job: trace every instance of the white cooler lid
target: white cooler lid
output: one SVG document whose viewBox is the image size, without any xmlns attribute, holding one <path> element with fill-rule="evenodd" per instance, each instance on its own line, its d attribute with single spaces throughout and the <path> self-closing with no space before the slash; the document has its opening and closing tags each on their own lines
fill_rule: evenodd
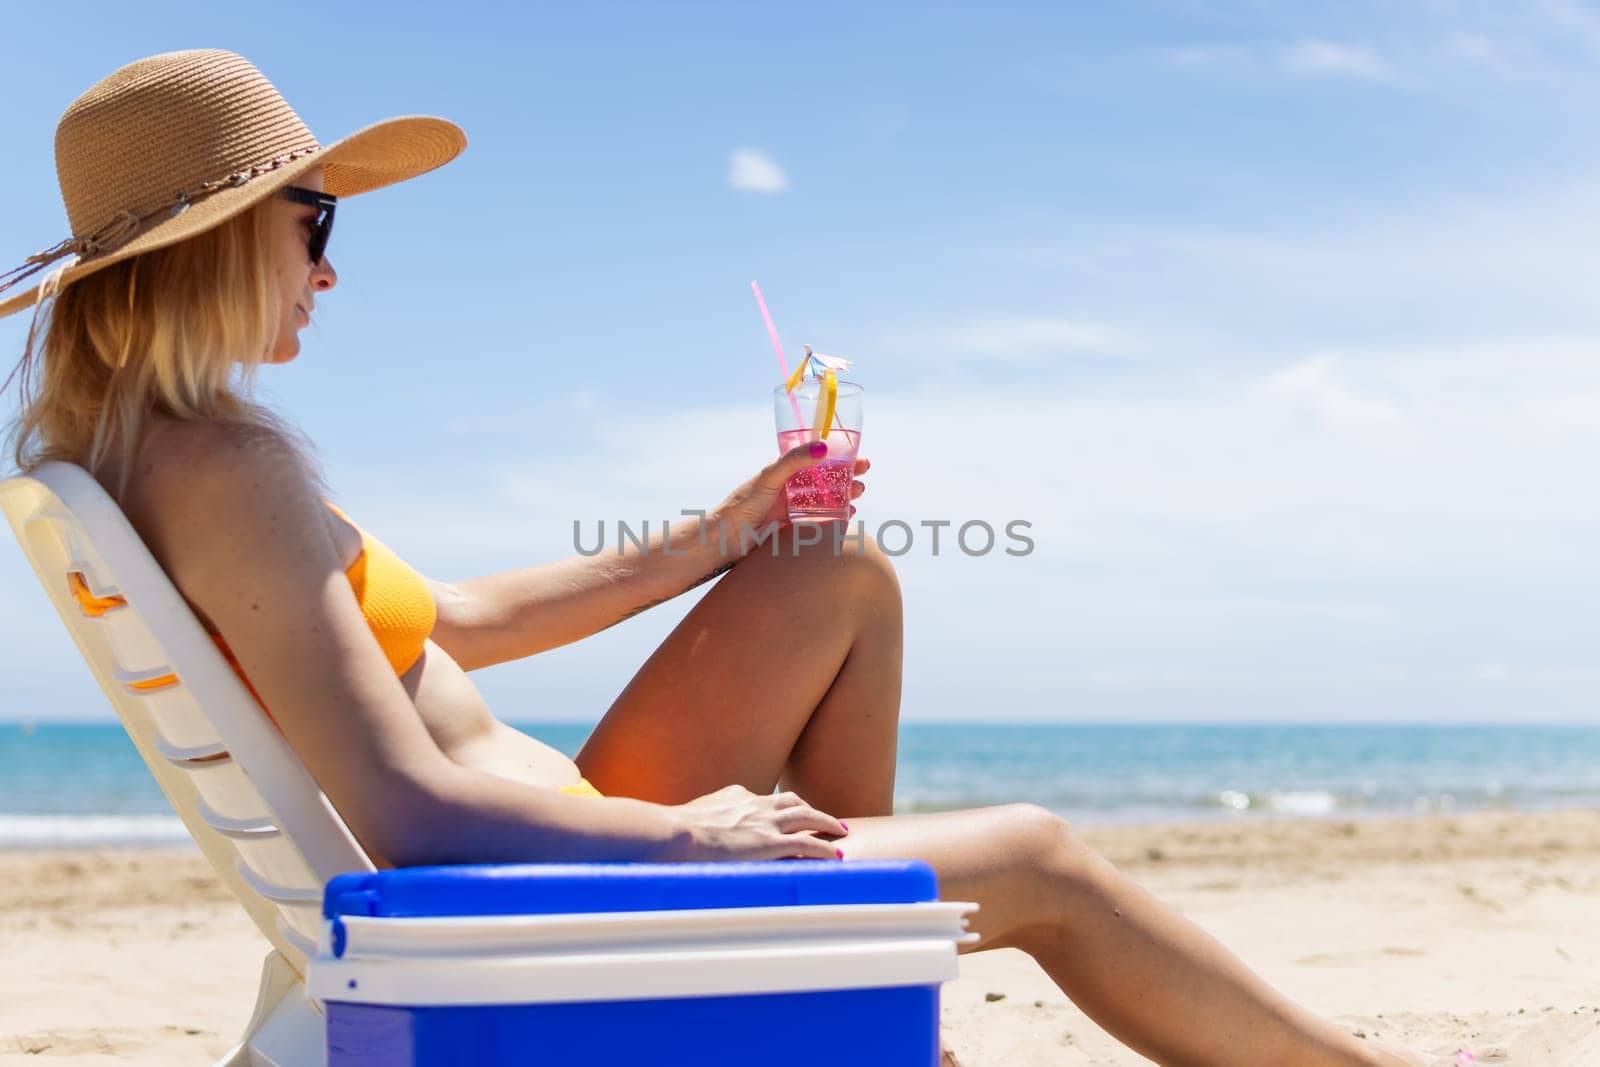
<svg viewBox="0 0 1600 1067">
<path fill-rule="evenodd" d="M 548 915 L 487 915 L 390 918 L 345 915 L 329 921 L 307 976 L 308 992 L 318 1000 L 410 1006 L 523 1004 L 779 993 L 935 984 L 957 976 L 956 946 L 978 939 L 965 929 L 965 916 L 977 908 L 970 903 L 929 901 L 915 903 L 803 905 Z"/>
</svg>

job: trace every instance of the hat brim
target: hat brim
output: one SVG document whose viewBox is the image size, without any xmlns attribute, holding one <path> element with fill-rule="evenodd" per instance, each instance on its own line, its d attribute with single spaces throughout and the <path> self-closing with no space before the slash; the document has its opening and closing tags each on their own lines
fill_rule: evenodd
<svg viewBox="0 0 1600 1067">
<path fill-rule="evenodd" d="M 59 284 L 63 287 L 99 270 L 142 253 L 172 245 L 213 228 L 276 193 L 313 168 L 323 167 L 323 186 L 328 193 L 343 198 L 371 191 L 432 171 L 459 155 L 466 145 L 466 136 L 454 123 L 431 116 L 405 116 L 382 121 L 236 187 L 223 189 L 171 216 L 151 220 L 133 239 L 101 255 L 77 258 L 64 270 Z M 34 304 L 39 289 L 37 285 L 0 303 L 0 319 Z"/>
</svg>

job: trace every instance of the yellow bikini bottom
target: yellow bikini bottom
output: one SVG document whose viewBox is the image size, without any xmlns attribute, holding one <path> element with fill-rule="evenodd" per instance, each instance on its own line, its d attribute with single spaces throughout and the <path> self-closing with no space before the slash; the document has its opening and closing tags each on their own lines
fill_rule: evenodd
<svg viewBox="0 0 1600 1067">
<path fill-rule="evenodd" d="M 585 778 L 580 778 L 578 782 L 560 787 L 558 791 L 567 794 L 586 797 L 603 798 L 604 795 Z"/>
</svg>

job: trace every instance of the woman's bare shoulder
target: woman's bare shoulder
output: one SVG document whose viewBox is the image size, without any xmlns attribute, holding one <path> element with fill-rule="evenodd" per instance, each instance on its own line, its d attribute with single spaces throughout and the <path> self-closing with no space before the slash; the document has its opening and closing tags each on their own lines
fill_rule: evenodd
<svg viewBox="0 0 1600 1067">
<path fill-rule="evenodd" d="M 167 421 L 152 423 L 138 453 L 139 474 L 159 480 L 162 475 L 185 475 L 190 472 L 229 476 L 235 473 L 270 474 L 295 474 L 311 479 L 302 446 L 283 428 L 261 423 L 221 419 Z"/>
<path fill-rule="evenodd" d="M 321 491 L 301 445 L 288 434 L 271 426 L 216 420 L 163 423 L 153 427 L 141 446 L 123 498 L 124 511 L 169 575 L 187 593 L 211 571 L 229 568 L 240 555 L 252 553 L 266 537 L 297 544 L 315 554 L 330 544 L 320 503 Z"/>
<path fill-rule="evenodd" d="M 258 497 L 269 503 L 281 503 L 284 494 L 314 498 L 319 490 L 301 446 L 286 432 L 271 426 L 224 420 L 169 421 L 153 425 L 141 446 L 128 482 L 127 501 L 137 510 L 171 511 L 184 505 L 231 504 L 255 511 L 251 501 Z"/>
</svg>

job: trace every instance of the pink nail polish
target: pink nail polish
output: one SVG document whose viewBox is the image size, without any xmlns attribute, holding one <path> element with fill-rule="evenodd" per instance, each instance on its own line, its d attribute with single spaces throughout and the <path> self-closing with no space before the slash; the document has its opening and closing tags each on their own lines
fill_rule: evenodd
<svg viewBox="0 0 1600 1067">
<path fill-rule="evenodd" d="M 837 858 L 844 859 L 844 853 L 841 847 L 836 849 Z"/>
<path fill-rule="evenodd" d="M 809 455 L 813 458 L 821 458 L 826 456 L 828 447 L 826 443 L 821 441 L 813 441 L 809 447 Z"/>
<path fill-rule="evenodd" d="M 848 824 L 841 820 L 840 819 L 840 824 L 843 829 L 848 833 Z"/>
</svg>

